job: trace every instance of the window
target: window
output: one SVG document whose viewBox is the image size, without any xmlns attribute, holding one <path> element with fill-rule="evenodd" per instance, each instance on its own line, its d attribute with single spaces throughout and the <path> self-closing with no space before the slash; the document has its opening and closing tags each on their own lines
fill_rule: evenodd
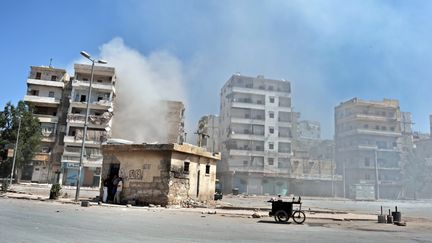
<svg viewBox="0 0 432 243">
<path fill-rule="evenodd" d="M 395 127 L 390 127 L 391 132 L 392 131 L 395 131 Z"/>
<path fill-rule="evenodd" d="M 274 158 L 268 158 L 268 165 L 274 165 Z"/>
<path fill-rule="evenodd" d="M 370 166 L 370 162 L 369 158 L 366 157 L 364 163 L 366 167 L 369 167 Z"/>
<path fill-rule="evenodd" d="M 31 93 L 31 95 L 36 96 L 40 95 L 39 94 L 39 90 L 32 90 Z"/>
<path fill-rule="evenodd" d="M 365 174 L 365 178 L 366 180 L 370 180 L 370 175 L 369 174 Z"/>
<path fill-rule="evenodd" d="M 246 161 L 243 161 L 243 166 L 248 166 L 248 161 L 244 160 Z"/>
<path fill-rule="evenodd" d="M 269 118 L 274 118 L 274 113 L 275 112 L 271 111 L 269 113 Z"/>
<path fill-rule="evenodd" d="M 41 79 L 41 74 L 42 73 L 38 72 L 37 71 L 35 79 Z"/>
<path fill-rule="evenodd" d="M 86 102 L 86 95 L 81 95 L 80 100 L 80 102 Z"/>
<path fill-rule="evenodd" d="M 189 161 L 184 161 L 184 165 L 183 172 L 185 173 L 189 173 L 189 169 L 190 163 Z"/>
<path fill-rule="evenodd" d="M 208 163 L 206 166 L 206 171 L 205 169 L 206 174 L 210 174 L 210 166 Z"/>
<path fill-rule="evenodd" d="M 57 76 L 53 75 L 51 77 L 51 81 L 57 81 Z"/>
<path fill-rule="evenodd" d="M 103 81 L 99 79 L 97 81 L 98 83 L 102 83 Z"/>
<path fill-rule="evenodd" d="M 274 144 L 273 143 L 269 143 L 269 145 L 268 143 L 269 149 L 273 150 L 274 148 Z"/>
<path fill-rule="evenodd" d="M 269 97 L 269 101 L 270 103 L 274 103 L 275 101 L 275 97 Z"/>
<path fill-rule="evenodd" d="M 379 130 L 380 128 L 377 124 L 375 127 L 375 130 Z"/>
<path fill-rule="evenodd" d="M 83 81 L 88 81 L 88 78 L 83 78 Z"/>
<path fill-rule="evenodd" d="M 364 124 L 363 128 L 364 127 L 366 130 L 368 128 L 368 124 Z"/>
<path fill-rule="evenodd" d="M 273 127 L 269 127 L 269 132 L 270 134 L 274 134 L 274 128 Z"/>
<path fill-rule="evenodd" d="M 54 95 L 55 95 L 53 91 L 49 91 L 49 97 L 54 97 Z"/>
</svg>

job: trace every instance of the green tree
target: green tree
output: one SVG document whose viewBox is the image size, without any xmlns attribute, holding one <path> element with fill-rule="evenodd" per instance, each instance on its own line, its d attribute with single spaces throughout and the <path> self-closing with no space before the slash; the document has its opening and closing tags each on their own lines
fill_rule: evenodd
<svg viewBox="0 0 432 243">
<path fill-rule="evenodd" d="M 23 101 L 19 101 L 16 107 L 8 101 L 3 111 L 0 112 L 0 159 L 2 162 L 0 165 L 0 172 L 2 176 L 9 175 L 12 164 L 12 158 L 7 158 L 7 148 L 14 148 L 17 137 L 19 124 L 21 121 L 21 125 L 15 168 L 16 168 L 15 173 L 20 170 L 26 165 L 30 163 L 36 152 L 40 151 L 40 144 L 42 137 L 40 124 L 38 118 L 33 115 L 29 107 Z"/>
</svg>

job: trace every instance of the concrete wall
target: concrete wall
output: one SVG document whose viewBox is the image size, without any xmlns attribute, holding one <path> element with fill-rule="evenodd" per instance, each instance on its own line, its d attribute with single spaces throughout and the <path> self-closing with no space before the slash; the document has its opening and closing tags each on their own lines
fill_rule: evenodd
<svg viewBox="0 0 432 243">
<path fill-rule="evenodd" d="M 133 200 L 138 204 L 180 205 L 190 199 L 206 202 L 212 200 L 215 192 L 216 168 L 216 160 L 197 155 L 170 150 L 129 150 L 117 151 L 113 150 L 107 151 L 104 150 L 104 158 L 102 168 L 102 178 L 106 178 L 110 176 L 110 164 L 119 164 L 119 176 L 123 178 L 124 182 L 122 198 L 124 201 Z M 187 173 L 184 167 L 185 161 L 189 163 L 189 170 Z M 206 173 L 207 164 L 209 167 L 209 173 Z M 101 197 L 103 192 L 101 189 Z"/>
<path fill-rule="evenodd" d="M 201 201 L 206 201 L 213 200 L 215 190 L 216 172 L 216 162 L 207 158 L 199 156 L 190 156 L 192 155 L 177 152 L 173 152 L 171 163 L 171 171 L 179 171 L 183 172 L 183 167 L 185 161 L 190 161 L 189 168 L 189 174 L 185 174 L 183 173 L 183 177 L 175 177 L 175 172 L 171 178 L 172 183 L 170 186 L 170 199 L 173 204 L 177 204 L 179 201 L 178 195 L 177 197 L 174 192 L 179 192 L 179 188 L 177 186 L 181 179 L 183 181 L 182 190 L 187 190 L 187 197 Z M 209 164 L 210 168 L 208 175 L 206 172 L 206 166 Z M 183 195 L 186 191 L 181 191 Z M 177 184 L 173 183 L 176 182 Z"/>
<path fill-rule="evenodd" d="M 120 151 L 109 154 L 104 154 L 103 168 L 102 173 L 102 178 L 107 178 L 109 175 L 110 164 L 120 164 L 119 175 L 124 180 L 122 199 L 126 201 L 131 200 L 135 200 L 139 204 L 144 204 L 148 203 L 164 205 L 168 204 L 168 200 L 167 195 L 169 191 L 168 185 L 169 179 L 170 153 L 166 152 L 138 151 Z"/>
</svg>

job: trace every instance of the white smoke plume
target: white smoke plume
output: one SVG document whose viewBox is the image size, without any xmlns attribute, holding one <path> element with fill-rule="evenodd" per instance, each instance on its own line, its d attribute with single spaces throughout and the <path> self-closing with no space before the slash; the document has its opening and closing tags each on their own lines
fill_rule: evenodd
<svg viewBox="0 0 432 243">
<path fill-rule="evenodd" d="M 160 100 L 170 100 L 181 101 L 186 105 L 183 76 L 182 71 L 182 65 L 180 61 L 169 53 L 165 51 L 161 51 L 153 52 L 146 56 L 136 50 L 126 46 L 121 38 L 115 38 L 101 46 L 101 57 L 109 62 L 109 66 L 115 67 L 117 75 L 113 126 L 112 127 L 112 137 L 125 139 L 133 141 L 137 143 L 148 142 L 165 142 L 167 130 L 165 116 L 166 112 L 164 107 L 160 105 Z"/>
</svg>

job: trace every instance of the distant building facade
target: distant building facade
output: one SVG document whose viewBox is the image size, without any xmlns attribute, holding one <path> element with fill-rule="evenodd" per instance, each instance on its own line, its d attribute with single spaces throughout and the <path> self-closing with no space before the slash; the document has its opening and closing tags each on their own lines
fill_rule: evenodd
<svg viewBox="0 0 432 243">
<path fill-rule="evenodd" d="M 240 193 L 257 194 L 286 194 L 289 190 L 287 181 L 291 164 L 292 151 L 291 147 L 293 134 L 292 128 L 293 116 L 291 105 L 291 86 L 289 81 L 264 78 L 263 76 L 251 77 L 236 74 L 231 77 L 222 88 L 221 93 L 220 122 L 220 138 L 222 158 L 218 166 L 218 175 L 223 185 L 225 192 L 229 192 L 233 189 L 238 189 Z"/>
<path fill-rule="evenodd" d="M 382 101 L 369 101 L 353 98 L 353 99 L 343 102 L 335 108 L 335 155 L 338 172 L 344 176 L 344 188 L 346 197 L 357 198 L 364 197 L 366 193 L 370 199 L 379 198 L 387 198 L 394 199 L 399 197 L 401 192 L 402 186 L 401 182 L 403 165 L 402 164 L 400 141 L 403 135 L 402 126 L 402 118 L 399 106 L 399 102 L 396 100 L 385 99 Z M 368 192 L 362 191 L 366 187 Z"/>
<path fill-rule="evenodd" d="M 305 139 L 320 139 L 321 129 L 320 123 L 316 121 L 303 120 L 298 122 L 297 126 L 298 138 Z"/>
</svg>

